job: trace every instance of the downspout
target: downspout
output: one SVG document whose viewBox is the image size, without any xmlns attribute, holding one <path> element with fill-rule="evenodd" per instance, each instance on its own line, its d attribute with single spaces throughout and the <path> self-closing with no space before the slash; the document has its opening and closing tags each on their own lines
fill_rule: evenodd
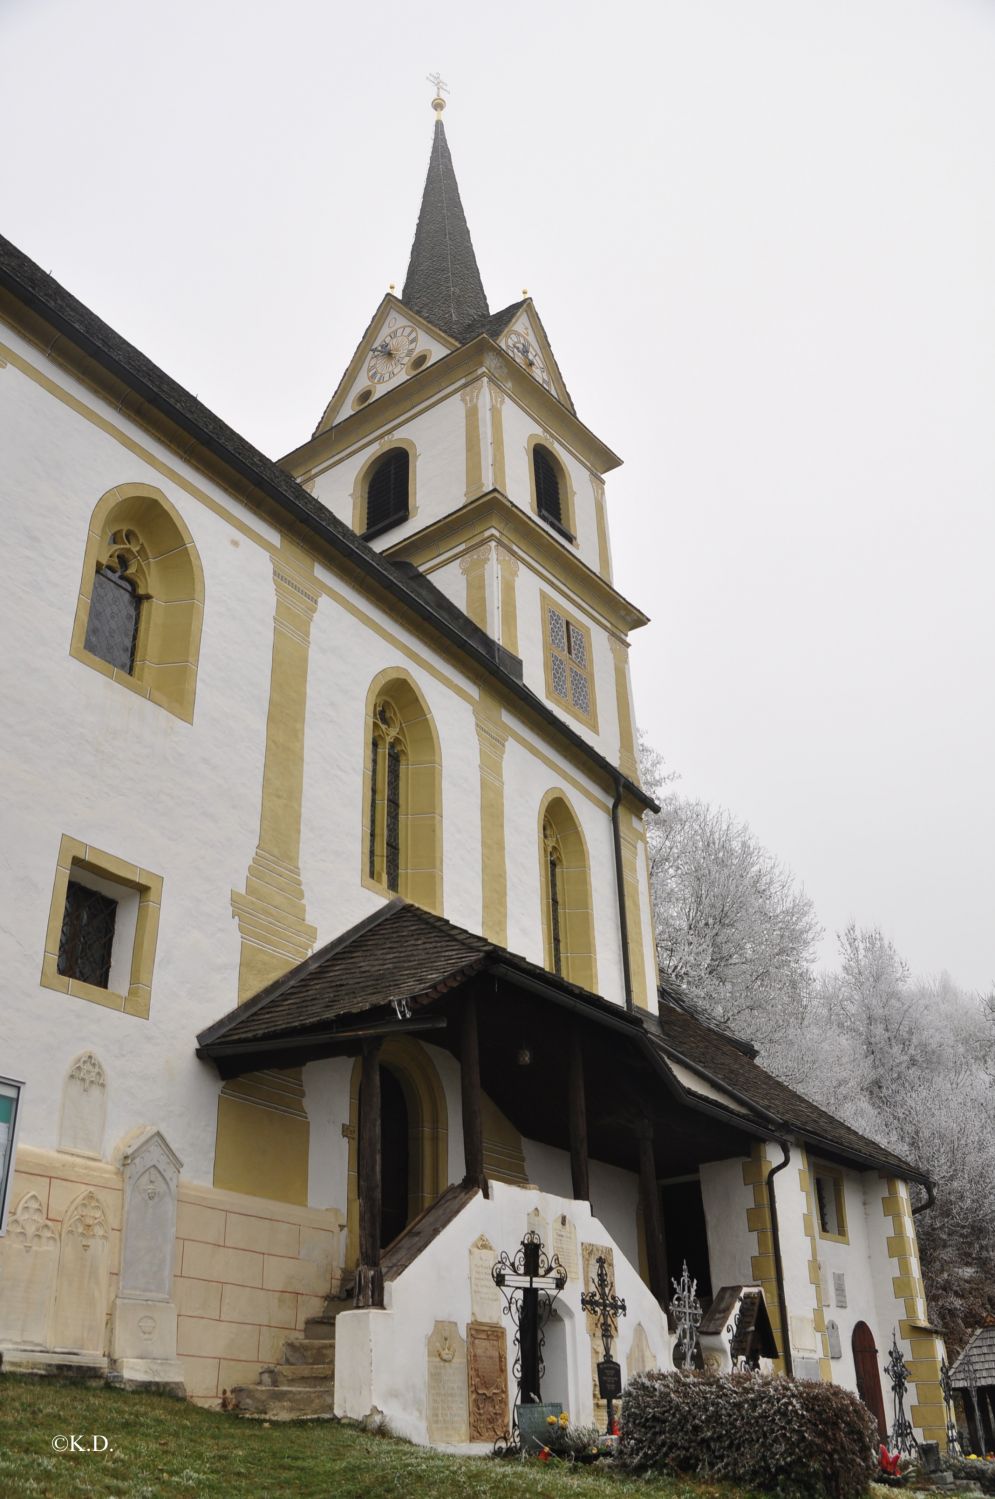
<svg viewBox="0 0 995 1499">
<path fill-rule="evenodd" d="M 621 775 L 616 769 L 615 774 L 616 793 L 611 810 L 618 909 L 618 920 L 621 945 L 623 985 L 626 1011 L 633 1012 L 633 1004 L 627 918 L 622 858 L 621 831 L 619 812 L 623 794 L 623 784 Z"/>
<path fill-rule="evenodd" d="M 932 1180 L 928 1179 L 924 1184 L 927 1194 L 925 1200 L 913 1206 L 911 1210 L 912 1216 L 916 1215 L 931 1208 L 935 1205 L 935 1186 Z"/>
<path fill-rule="evenodd" d="M 766 1179 L 775 1267 L 782 1334 L 782 1354 L 786 1375 L 792 1376 L 792 1367 L 787 1306 L 784 1285 L 784 1275 L 779 1230 L 776 1196 L 772 1179 L 790 1163 L 790 1144 L 784 1137 L 774 1136 L 775 1141 L 782 1147 L 783 1160 L 771 1169 Z"/>
</svg>

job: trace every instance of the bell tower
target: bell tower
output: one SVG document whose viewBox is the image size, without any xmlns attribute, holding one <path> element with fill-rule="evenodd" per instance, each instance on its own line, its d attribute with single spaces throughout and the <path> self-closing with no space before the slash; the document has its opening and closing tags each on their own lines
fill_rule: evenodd
<svg viewBox="0 0 995 1499">
<path fill-rule="evenodd" d="M 429 163 L 403 290 L 381 300 L 311 438 L 281 462 L 314 496 L 390 561 L 415 567 L 475 624 L 521 660 L 524 682 L 632 779 L 637 779 L 635 736 L 627 661 L 629 631 L 646 623 L 646 616 L 613 587 L 604 477 L 621 462 L 579 419 L 537 309 L 528 294 L 492 314 L 485 294 L 443 124 L 444 86 L 435 76 L 434 123 Z"/>
</svg>

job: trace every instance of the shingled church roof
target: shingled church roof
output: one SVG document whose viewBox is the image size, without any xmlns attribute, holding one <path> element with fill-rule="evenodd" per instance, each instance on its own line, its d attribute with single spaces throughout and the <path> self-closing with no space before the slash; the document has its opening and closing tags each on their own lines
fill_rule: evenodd
<svg viewBox="0 0 995 1499">
<path fill-rule="evenodd" d="M 491 317 L 459 192 L 442 120 L 437 118 L 423 197 L 401 300 L 404 305 L 459 342 L 466 342 L 472 328 Z"/>
</svg>

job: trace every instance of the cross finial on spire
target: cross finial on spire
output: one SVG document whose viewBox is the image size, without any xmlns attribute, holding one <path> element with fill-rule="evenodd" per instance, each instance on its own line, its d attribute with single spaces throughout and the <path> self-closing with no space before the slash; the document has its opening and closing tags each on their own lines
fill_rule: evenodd
<svg viewBox="0 0 995 1499">
<path fill-rule="evenodd" d="M 437 118 L 441 118 L 442 113 L 446 106 L 446 102 L 442 95 L 451 92 L 439 73 L 435 72 L 434 74 L 427 75 L 427 79 L 433 86 L 436 92 L 432 102 L 432 106 L 436 113 Z"/>
</svg>

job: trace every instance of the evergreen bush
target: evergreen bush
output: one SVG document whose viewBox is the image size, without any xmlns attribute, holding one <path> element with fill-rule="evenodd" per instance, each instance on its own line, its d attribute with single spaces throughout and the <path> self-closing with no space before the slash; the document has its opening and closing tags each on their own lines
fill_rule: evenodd
<svg viewBox="0 0 995 1499">
<path fill-rule="evenodd" d="M 860 1499 L 877 1467 L 878 1435 L 872 1415 L 854 1394 L 829 1384 L 750 1374 L 654 1373 L 634 1377 L 625 1392 L 618 1458 L 632 1469 L 653 1469 L 725 1480 L 790 1499 Z"/>
</svg>

